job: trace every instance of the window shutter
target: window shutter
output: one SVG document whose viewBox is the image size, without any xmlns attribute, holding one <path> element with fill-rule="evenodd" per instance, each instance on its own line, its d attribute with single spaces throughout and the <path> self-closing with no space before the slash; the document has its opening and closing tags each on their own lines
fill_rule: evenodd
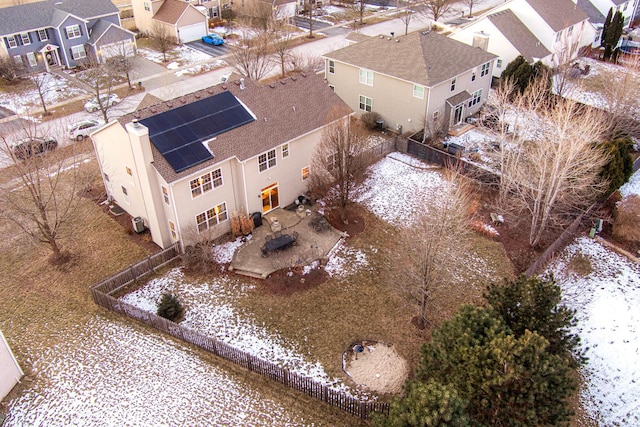
<svg viewBox="0 0 640 427">
<path fill-rule="evenodd" d="M 65 34 L 65 38 L 68 39 L 69 39 L 68 28 L 69 27 L 65 28 L 64 32 Z"/>
</svg>

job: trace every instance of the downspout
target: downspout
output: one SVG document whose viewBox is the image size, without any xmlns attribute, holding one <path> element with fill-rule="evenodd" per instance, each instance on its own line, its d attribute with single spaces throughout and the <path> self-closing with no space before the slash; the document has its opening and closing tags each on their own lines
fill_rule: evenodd
<svg viewBox="0 0 640 427">
<path fill-rule="evenodd" d="M 242 161 L 241 163 L 242 167 L 242 172 L 243 186 L 245 202 L 245 209 L 248 216 L 249 213 L 248 199 L 247 190 L 245 168 L 246 161 Z"/>
<path fill-rule="evenodd" d="M 431 87 L 428 87 L 429 91 L 428 92 L 427 101 L 425 107 L 425 119 L 423 125 L 424 125 L 422 143 L 424 144 L 426 140 L 426 134 L 427 124 L 429 119 L 428 112 L 428 108 L 430 103 Z"/>
<path fill-rule="evenodd" d="M 180 245 L 181 251 L 184 254 L 184 242 L 182 238 L 182 230 L 180 224 L 180 220 L 177 212 L 173 188 L 174 188 L 174 184 L 168 184 L 171 197 L 173 214 L 175 219 L 178 236 L 178 241 Z"/>
</svg>

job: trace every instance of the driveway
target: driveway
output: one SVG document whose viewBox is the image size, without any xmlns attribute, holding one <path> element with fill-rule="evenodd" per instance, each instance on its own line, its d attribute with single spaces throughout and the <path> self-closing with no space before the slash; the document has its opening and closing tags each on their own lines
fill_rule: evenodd
<svg viewBox="0 0 640 427">
<path fill-rule="evenodd" d="M 185 44 L 194 49 L 207 54 L 213 57 L 217 57 L 225 55 L 231 52 L 230 51 L 229 47 L 225 44 L 219 46 L 215 46 L 211 45 L 205 43 L 200 40 L 189 42 Z"/>
</svg>

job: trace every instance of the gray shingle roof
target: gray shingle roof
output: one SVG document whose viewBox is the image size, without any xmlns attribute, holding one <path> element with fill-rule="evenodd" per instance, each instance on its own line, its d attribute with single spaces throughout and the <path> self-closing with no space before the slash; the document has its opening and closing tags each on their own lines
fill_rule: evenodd
<svg viewBox="0 0 640 427">
<path fill-rule="evenodd" d="M 30 3 L 0 9 L 0 35 L 5 35 L 14 34 L 31 30 L 56 26 L 66 15 L 71 14 L 84 19 L 111 14 L 118 13 L 118 9 L 113 4 L 110 0 L 48 0 L 40 2 Z"/>
<path fill-rule="evenodd" d="M 487 18 L 510 42 L 527 61 L 531 63 L 534 58 L 541 59 L 551 54 L 535 36 L 518 18 L 510 9 L 508 9 L 494 14 L 488 15 Z"/>
<path fill-rule="evenodd" d="M 326 124 L 326 119 L 334 109 L 342 109 L 348 114 L 352 111 L 327 85 L 319 75 L 300 74 L 268 85 L 260 85 L 246 80 L 246 88 L 241 90 L 238 81 L 225 86 L 216 86 L 141 110 L 120 118 L 119 123 L 123 125 L 135 119 L 143 119 L 182 105 L 228 90 L 242 102 L 256 117 L 255 121 L 219 135 L 208 143 L 214 158 L 177 174 L 159 152 L 152 144 L 154 167 L 167 182 L 174 182 L 197 171 L 234 156 L 243 161 L 321 127 Z"/>
<path fill-rule="evenodd" d="M 176 24 L 177 22 L 184 12 L 191 4 L 176 0 L 166 0 L 158 10 L 156 14 L 152 17 L 154 19 L 171 24 Z"/>
<path fill-rule="evenodd" d="M 531 6 L 551 27 L 556 32 L 587 19 L 587 15 L 571 0 L 526 0 Z"/>
<path fill-rule="evenodd" d="M 494 59 L 495 55 L 433 32 L 415 32 L 408 35 L 397 37 L 393 39 L 387 36 L 374 37 L 329 53 L 325 57 L 422 85 L 432 87 L 442 82 Z"/>
<path fill-rule="evenodd" d="M 602 14 L 589 0 L 577 0 L 577 4 L 580 9 L 588 16 L 591 23 L 596 24 L 600 23 L 604 23 L 606 18 Z"/>
</svg>

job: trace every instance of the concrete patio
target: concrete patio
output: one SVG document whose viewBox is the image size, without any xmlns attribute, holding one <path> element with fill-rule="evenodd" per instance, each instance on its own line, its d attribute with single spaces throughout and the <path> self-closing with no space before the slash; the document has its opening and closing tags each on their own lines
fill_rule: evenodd
<svg viewBox="0 0 640 427">
<path fill-rule="evenodd" d="M 302 211 L 290 210 L 279 208 L 270 212 L 263 217 L 262 225 L 254 229 L 251 236 L 234 254 L 229 270 L 242 275 L 263 279 L 279 269 L 302 267 L 318 260 L 325 264 L 331 252 L 345 235 L 331 226 L 327 230 L 318 232 L 309 226 L 309 222 L 318 214 L 308 207 Z M 269 253 L 267 257 L 264 257 L 260 248 L 265 243 L 267 236 L 272 236 L 277 228 L 281 228 L 280 233 L 286 234 L 298 233 L 297 245 L 278 251 Z M 280 226 L 271 226 L 275 218 Z"/>
</svg>

